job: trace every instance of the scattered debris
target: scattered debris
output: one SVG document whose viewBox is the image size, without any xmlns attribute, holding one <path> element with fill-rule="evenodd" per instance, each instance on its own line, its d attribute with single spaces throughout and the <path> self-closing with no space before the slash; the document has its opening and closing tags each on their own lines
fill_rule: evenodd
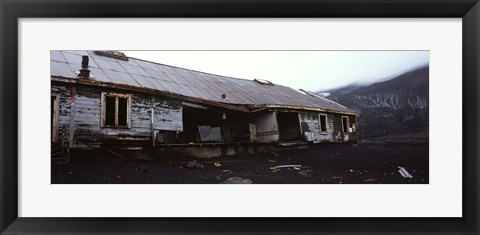
<svg viewBox="0 0 480 235">
<path fill-rule="evenodd" d="M 370 179 L 365 179 L 364 182 L 370 182 L 377 181 L 377 179 L 375 178 L 368 178 Z"/>
<path fill-rule="evenodd" d="M 268 159 L 267 162 L 272 163 L 277 163 L 277 161 L 276 160 L 272 160 Z"/>
<path fill-rule="evenodd" d="M 298 144 L 293 142 L 291 143 L 280 143 L 277 145 L 285 147 L 294 146 Z"/>
<path fill-rule="evenodd" d="M 298 167 L 293 167 L 293 169 L 301 171 L 300 170 L 302 169 Z"/>
<path fill-rule="evenodd" d="M 225 169 L 226 170 L 222 170 L 222 172 L 231 172 L 231 170 Z"/>
<path fill-rule="evenodd" d="M 123 160 L 126 160 L 127 158 L 117 153 L 116 153 L 109 149 L 105 148 L 106 151 L 114 155 L 115 156 L 116 156 Z"/>
<path fill-rule="evenodd" d="M 294 167 L 298 168 L 303 166 L 301 165 L 280 165 L 271 167 L 269 168 L 273 170 L 275 169 L 286 168 L 296 168 Z"/>
<path fill-rule="evenodd" d="M 190 162 L 186 165 L 186 168 L 193 169 L 202 169 L 206 168 L 201 164 L 196 162 L 198 161 L 194 160 Z"/>
<path fill-rule="evenodd" d="M 279 154 L 275 152 L 271 152 L 270 154 L 276 157 L 279 157 Z"/>
<path fill-rule="evenodd" d="M 219 175 L 218 177 L 217 175 L 216 180 L 221 181 L 221 177 Z"/>
<path fill-rule="evenodd" d="M 274 173 L 280 170 L 281 169 L 275 169 L 270 172 Z"/>
<path fill-rule="evenodd" d="M 215 162 L 214 165 L 215 167 L 219 167 L 222 166 L 220 162 Z"/>
<path fill-rule="evenodd" d="M 245 179 L 238 177 L 230 177 L 230 178 L 223 182 L 222 184 L 252 184 L 253 182 L 249 179 Z"/>
<path fill-rule="evenodd" d="M 203 181 L 207 181 L 208 179 L 208 177 L 201 177 L 200 179 Z"/>
<path fill-rule="evenodd" d="M 136 151 L 141 150 L 144 148 L 142 147 L 125 147 L 120 150 L 129 150 Z"/>
<path fill-rule="evenodd" d="M 343 177 L 337 176 L 333 176 L 332 179 L 343 179 Z"/>
<path fill-rule="evenodd" d="M 255 169 L 254 171 L 256 174 L 260 174 L 259 170 Z"/>
<path fill-rule="evenodd" d="M 399 170 L 398 170 L 401 175 L 405 178 L 413 178 L 413 176 L 409 174 L 409 173 L 404 167 L 398 166 Z"/>
<path fill-rule="evenodd" d="M 351 172 L 354 172 L 354 170 L 352 169 L 348 170 Z"/>
<path fill-rule="evenodd" d="M 306 169 L 308 170 L 302 170 L 298 172 L 299 174 L 305 177 L 312 177 L 313 171 L 311 170 Z"/>
</svg>

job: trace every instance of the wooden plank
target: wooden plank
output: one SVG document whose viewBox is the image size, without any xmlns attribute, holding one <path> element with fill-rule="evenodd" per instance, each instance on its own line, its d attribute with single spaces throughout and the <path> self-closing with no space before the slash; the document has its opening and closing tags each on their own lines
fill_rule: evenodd
<svg viewBox="0 0 480 235">
<path fill-rule="evenodd" d="M 69 147 L 71 148 L 73 147 L 74 129 L 76 127 L 74 127 L 75 107 L 75 102 L 73 101 L 71 105 L 70 119 L 69 136 Z"/>
</svg>

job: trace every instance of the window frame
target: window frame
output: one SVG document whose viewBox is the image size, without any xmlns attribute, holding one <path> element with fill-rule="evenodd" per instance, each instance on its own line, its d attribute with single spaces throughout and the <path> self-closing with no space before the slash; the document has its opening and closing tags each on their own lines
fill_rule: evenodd
<svg viewBox="0 0 480 235">
<path fill-rule="evenodd" d="M 321 135 L 326 135 L 328 132 L 328 118 L 327 114 L 321 113 L 319 115 L 319 130 Z M 325 116 L 325 131 L 322 131 L 322 127 L 321 116 Z"/>
<path fill-rule="evenodd" d="M 105 128 L 126 129 L 130 129 L 131 127 L 130 112 L 131 114 L 131 103 L 132 95 L 130 94 L 124 94 L 109 92 L 102 92 L 101 95 L 101 117 L 100 124 L 101 128 Z M 115 97 L 115 125 L 106 125 L 106 98 L 107 96 L 111 97 Z M 118 123 L 118 112 L 119 98 L 126 98 L 127 100 L 126 121 L 127 126 L 119 126 Z"/>
</svg>

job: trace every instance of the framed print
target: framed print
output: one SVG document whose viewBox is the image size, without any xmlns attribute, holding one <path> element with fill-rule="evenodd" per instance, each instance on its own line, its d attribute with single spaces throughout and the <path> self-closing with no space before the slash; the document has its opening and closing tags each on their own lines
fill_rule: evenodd
<svg viewBox="0 0 480 235">
<path fill-rule="evenodd" d="M 479 234 L 478 175 L 478 109 L 479 1 L 300 1 L 239 2 L 225 1 L 156 1 L 134 2 L 40 1 L 1 1 L 1 52 L 1 206 L 0 227 L 2 234 L 53 233 L 232 233 L 396 234 L 450 233 Z"/>
</svg>

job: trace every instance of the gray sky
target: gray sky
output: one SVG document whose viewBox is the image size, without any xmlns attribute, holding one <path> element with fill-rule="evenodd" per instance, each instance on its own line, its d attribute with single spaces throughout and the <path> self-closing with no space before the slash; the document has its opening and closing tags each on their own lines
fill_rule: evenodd
<svg viewBox="0 0 480 235">
<path fill-rule="evenodd" d="M 246 79 L 265 79 L 277 84 L 285 85 L 297 89 L 303 89 L 313 91 L 329 89 L 354 83 L 368 84 L 395 76 L 415 68 L 429 63 L 429 51 L 123 51 L 128 56 L 174 66 L 227 76 Z"/>
</svg>

